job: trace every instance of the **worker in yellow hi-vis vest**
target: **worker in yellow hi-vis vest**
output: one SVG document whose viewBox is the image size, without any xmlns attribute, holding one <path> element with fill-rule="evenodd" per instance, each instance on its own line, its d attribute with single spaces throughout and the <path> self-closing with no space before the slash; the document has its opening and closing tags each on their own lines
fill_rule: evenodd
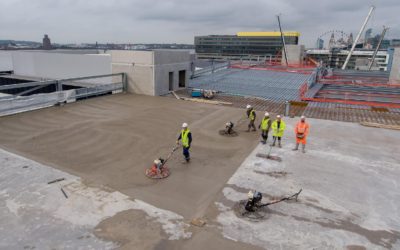
<svg viewBox="0 0 400 250">
<path fill-rule="evenodd" d="M 271 127 L 272 122 L 271 120 L 268 112 L 266 112 L 263 119 L 262 120 L 259 126 L 259 127 L 261 130 L 261 135 L 262 139 L 261 142 L 262 144 L 266 144 L 268 138 L 268 134 Z"/>
<path fill-rule="evenodd" d="M 250 132 L 250 129 L 253 128 L 253 131 L 256 131 L 256 128 L 254 122 L 255 124 L 256 117 L 256 113 L 252 106 L 251 105 L 247 105 L 246 107 L 247 109 L 246 113 L 249 120 L 248 128 L 247 132 Z"/>
<path fill-rule="evenodd" d="M 280 115 L 277 115 L 277 116 L 276 120 L 272 123 L 271 127 L 273 131 L 273 142 L 271 145 L 271 146 L 275 146 L 276 140 L 278 140 L 278 145 L 281 149 L 281 139 L 283 136 L 286 126 L 285 122 L 282 120 Z"/>
<path fill-rule="evenodd" d="M 192 142 L 192 135 L 189 129 L 188 130 L 188 125 L 187 123 L 183 123 L 182 125 L 182 129 L 180 133 L 176 143 L 179 145 L 179 140 L 181 140 L 183 149 L 184 161 L 185 159 L 184 163 L 189 163 L 190 159 L 190 154 L 189 150 Z"/>
</svg>

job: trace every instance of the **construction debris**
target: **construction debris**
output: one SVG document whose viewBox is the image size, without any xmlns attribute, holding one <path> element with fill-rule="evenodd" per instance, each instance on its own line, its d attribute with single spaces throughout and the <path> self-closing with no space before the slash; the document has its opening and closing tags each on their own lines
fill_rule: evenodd
<svg viewBox="0 0 400 250">
<path fill-rule="evenodd" d="M 58 182 L 65 180 L 65 178 L 60 178 L 53 180 L 47 183 L 50 184 Z"/>
<path fill-rule="evenodd" d="M 263 158 L 276 161 L 280 162 L 282 161 L 281 157 L 277 156 L 274 156 L 270 154 L 272 150 L 272 146 L 271 145 L 268 153 L 269 154 L 257 153 L 256 156 L 257 157 Z"/>
<path fill-rule="evenodd" d="M 377 123 L 369 122 L 360 122 L 360 125 L 369 127 L 373 127 L 380 128 L 396 130 L 400 130 L 400 126 L 396 125 L 389 125 Z"/>
<path fill-rule="evenodd" d="M 180 99 L 182 99 L 174 92 L 176 91 L 171 91 L 171 92 L 175 97 L 175 98 L 179 100 Z"/>
<path fill-rule="evenodd" d="M 198 218 L 196 218 L 192 220 L 191 223 L 191 224 L 195 226 L 202 227 L 206 224 L 206 221 L 204 219 Z"/>
<path fill-rule="evenodd" d="M 229 102 L 217 101 L 201 99 L 191 98 L 182 97 L 181 99 L 185 100 L 186 101 L 191 101 L 195 102 L 211 104 L 218 105 L 233 105 L 233 103 Z"/>
<path fill-rule="evenodd" d="M 66 198 L 68 199 L 68 197 L 66 193 L 62 187 L 60 187 L 61 190 L 65 197 Z"/>
</svg>

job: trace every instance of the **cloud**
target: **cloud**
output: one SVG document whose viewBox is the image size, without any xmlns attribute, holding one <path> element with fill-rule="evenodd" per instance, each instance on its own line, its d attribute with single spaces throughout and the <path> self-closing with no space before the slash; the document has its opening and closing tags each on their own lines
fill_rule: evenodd
<svg viewBox="0 0 400 250">
<path fill-rule="evenodd" d="M 132 43 L 151 42 L 161 42 L 193 43 L 193 35 L 222 34 L 233 34 L 238 31 L 249 30 L 247 31 L 277 30 L 276 14 L 282 14 L 282 22 L 284 30 L 295 30 L 302 33 L 301 42 L 309 46 L 314 44 L 319 35 L 329 30 L 342 30 L 348 33 L 357 33 L 368 11 L 369 7 L 365 0 L 340 0 L 332 1 L 322 0 L 318 1 L 312 0 L 217 0 L 87 0 L 0 0 L 0 39 L 26 39 L 39 41 L 46 32 L 54 42 L 128 42 Z M 380 33 L 383 25 L 392 27 L 387 36 L 394 37 L 400 37 L 400 31 L 397 25 L 400 8 L 400 0 L 375 0 L 376 10 L 368 26 L 374 29 L 374 33 Z"/>
</svg>

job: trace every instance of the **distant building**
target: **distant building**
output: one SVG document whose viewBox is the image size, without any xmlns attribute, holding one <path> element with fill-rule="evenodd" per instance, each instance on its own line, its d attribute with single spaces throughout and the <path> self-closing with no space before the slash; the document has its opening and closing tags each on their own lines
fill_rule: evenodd
<svg viewBox="0 0 400 250">
<path fill-rule="evenodd" d="M 48 50 L 52 49 L 52 47 L 50 39 L 47 34 L 45 34 L 43 40 L 43 49 Z"/>
<path fill-rule="evenodd" d="M 390 42 L 390 46 L 393 47 L 399 47 L 400 45 L 400 39 L 392 39 Z"/>
<path fill-rule="evenodd" d="M 335 38 L 334 36 L 334 32 L 333 34 L 332 32 L 331 37 L 329 41 L 328 49 L 330 49 L 330 50 L 334 48 L 336 44 Z"/>
<path fill-rule="evenodd" d="M 318 38 L 317 43 L 317 47 L 316 45 L 317 49 L 323 49 L 324 47 L 324 40 L 320 38 Z"/>
<path fill-rule="evenodd" d="M 348 38 L 347 45 L 351 47 L 353 45 L 354 41 L 353 35 L 351 32 Z"/>
<path fill-rule="evenodd" d="M 370 28 L 366 30 L 364 40 L 364 45 L 366 45 L 372 37 L 372 29 Z"/>
<path fill-rule="evenodd" d="M 270 55 L 275 56 L 281 51 L 283 46 L 280 32 L 239 32 L 235 35 L 219 35 L 197 36 L 194 38 L 195 50 L 199 58 L 221 58 L 238 57 L 251 55 L 262 56 Z M 299 40 L 300 32 L 283 32 L 286 45 L 297 45 Z"/>
<path fill-rule="evenodd" d="M 312 49 L 306 51 L 306 55 L 311 58 L 318 62 L 322 61 L 326 65 L 332 68 L 341 68 L 343 65 L 350 50 L 345 50 L 337 48 L 336 49 L 330 50 L 325 49 L 323 50 Z M 366 60 L 369 64 L 375 50 L 355 50 L 349 61 L 347 68 L 348 69 L 362 70 L 364 69 L 362 65 Z M 390 55 L 388 52 L 389 51 L 379 50 L 374 61 L 374 70 L 387 71 L 389 63 Z"/>
</svg>

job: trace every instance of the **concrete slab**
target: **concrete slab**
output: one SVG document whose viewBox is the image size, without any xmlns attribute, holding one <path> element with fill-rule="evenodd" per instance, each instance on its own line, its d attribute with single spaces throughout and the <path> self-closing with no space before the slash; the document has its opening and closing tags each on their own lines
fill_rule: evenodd
<svg viewBox="0 0 400 250">
<path fill-rule="evenodd" d="M 218 131 L 224 127 L 226 122 L 232 120 L 236 123 L 243 115 L 243 110 L 212 105 L 192 103 L 174 99 L 126 94 L 118 94 L 75 103 L 2 118 L 0 122 L 0 144 L 7 149 L 81 177 L 90 185 L 108 186 L 129 196 L 137 198 L 161 208 L 173 211 L 187 218 L 200 217 L 226 182 L 257 143 L 258 134 L 252 133 L 247 136 L 232 138 L 227 138 L 219 135 Z M 183 122 L 188 122 L 193 134 L 192 161 L 189 165 L 182 164 L 182 151 L 178 150 L 168 163 L 172 174 L 164 182 L 145 178 L 145 169 L 150 167 L 154 159 L 167 156 L 174 146 Z M 243 124 L 238 128 L 243 130 L 247 127 Z"/>
<path fill-rule="evenodd" d="M 291 150 L 294 146 L 293 119 L 288 120 L 288 132 L 285 136 L 282 149 L 274 149 L 272 153 L 283 158 L 282 163 L 255 157 L 256 153 L 266 151 L 268 147 L 259 145 L 244 162 L 228 182 L 223 191 L 224 197 L 216 204 L 220 212 L 216 220 L 222 224 L 223 235 L 227 238 L 270 249 L 354 249 L 350 247 L 360 249 L 400 249 L 400 215 L 398 209 L 400 205 L 399 181 L 400 167 L 400 148 L 396 146 L 400 139 L 399 131 L 367 128 L 354 124 L 310 119 L 311 131 L 307 153 L 295 152 Z M 232 209 L 234 203 L 240 200 L 246 199 L 248 190 L 255 189 L 264 194 L 264 202 L 296 192 L 303 187 L 299 202 L 281 203 L 270 206 L 270 214 L 265 221 L 251 222 L 236 216 Z"/>
<path fill-rule="evenodd" d="M 133 200 L 119 192 L 90 187 L 81 182 L 80 178 L 13 154 L 0 149 L 0 239 L 0 249 L 113 249 L 119 246 L 116 242 L 108 241 L 95 237 L 104 235 L 103 228 L 94 229 L 99 223 L 117 214 L 128 213 L 132 216 L 139 216 L 135 222 L 139 223 L 144 220 L 149 227 L 164 231 L 165 239 L 174 240 L 190 238 L 192 233 L 187 231 L 189 225 L 182 221 L 183 217 L 172 212 L 160 209 L 139 200 Z M 47 182 L 63 177 L 65 180 L 51 184 Z M 158 240 L 162 239 L 156 231 L 152 239 Z M 68 198 L 61 192 L 62 187 Z M 141 244 L 137 247 L 146 246 Z"/>
<path fill-rule="evenodd" d="M 114 95 L 2 118 L 0 122 L 0 146 L 25 156 L 68 173 L 74 182 L 67 186 L 67 192 L 84 198 L 87 203 L 95 202 L 87 211 L 55 201 L 52 211 L 44 210 L 47 217 L 35 216 L 36 210 L 28 210 L 25 218 L 36 218 L 44 222 L 62 207 L 61 211 L 82 211 L 84 220 L 75 220 L 77 213 L 60 218 L 60 225 L 73 224 L 76 231 L 52 226 L 53 234 L 80 235 L 61 246 L 97 246 L 95 248 L 111 248 L 118 245 L 123 249 L 182 249 L 244 249 L 399 249 L 400 229 L 400 195 L 398 191 L 400 166 L 400 148 L 396 146 L 400 138 L 398 131 L 364 127 L 357 124 L 310 119 L 311 131 L 306 154 L 291 151 L 294 139 L 293 129 L 296 119 L 286 119 L 288 127 L 283 140 L 283 148 L 272 151 L 284 160 L 280 163 L 254 157 L 257 152 L 265 152 L 268 148 L 258 145 L 259 133 L 244 133 L 245 123 L 238 126 L 239 137 L 221 137 L 218 132 L 226 121 L 232 120 L 236 123 L 243 115 L 243 110 L 218 106 L 180 101 L 176 99 L 128 95 Z M 10 234 L 25 229 L 24 221 L 13 219 L 13 213 L 21 214 L 21 204 L 31 204 L 28 198 L 20 199 L 17 194 L 10 195 L 8 185 L 22 192 L 24 197 L 53 197 L 65 202 L 64 198 L 57 188 L 50 192 L 43 188 L 45 181 L 37 178 L 32 182 L 14 180 L 25 168 L 17 167 L 18 171 L 10 175 L 0 175 L 0 206 L 3 210 L 1 220 L 15 226 L 7 234 L 5 247 L 16 239 Z M 193 133 L 192 164 L 182 165 L 180 151 L 168 163 L 173 175 L 162 181 L 147 180 L 143 172 L 156 157 L 167 155 L 174 144 L 179 127 L 183 121 L 188 122 Z M 299 202 L 281 203 L 270 207 L 270 213 L 263 222 L 251 222 L 236 217 L 231 209 L 237 200 L 245 199 L 249 188 L 263 192 L 265 201 L 296 192 L 303 187 Z M 115 192 L 121 205 L 104 216 L 101 207 L 112 206 Z M 202 228 L 188 225 L 193 218 L 203 218 L 207 222 Z M 48 227 L 40 227 L 34 231 L 48 241 L 54 238 L 45 234 Z M 39 171 L 37 176 L 49 176 L 47 171 Z M 37 246 L 25 241 L 17 246 Z M 79 242 L 82 235 L 90 235 L 83 243 Z M 94 202 L 99 196 L 109 198 Z M 23 189 L 26 182 L 31 189 Z"/>
</svg>

